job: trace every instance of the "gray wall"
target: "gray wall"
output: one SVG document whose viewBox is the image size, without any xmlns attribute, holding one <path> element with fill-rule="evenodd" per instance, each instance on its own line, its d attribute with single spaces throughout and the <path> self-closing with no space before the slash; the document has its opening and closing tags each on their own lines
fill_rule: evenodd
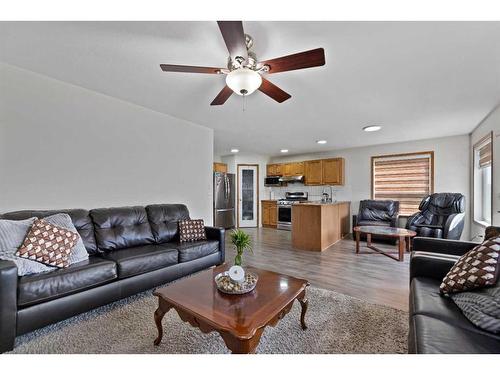
<svg viewBox="0 0 500 375">
<path fill-rule="evenodd" d="M 457 136 L 388 144 L 331 151 L 313 154 L 297 155 L 286 157 L 272 158 L 273 162 L 297 161 L 331 157 L 345 157 L 345 186 L 335 188 L 337 200 L 347 200 L 352 201 L 351 208 L 352 214 L 357 212 L 360 200 L 371 198 L 371 171 L 370 160 L 371 156 L 424 151 L 434 151 L 435 163 L 435 181 L 434 188 L 435 192 L 462 192 L 467 198 L 467 210 L 466 223 L 462 239 L 469 239 L 470 208 L 469 159 L 469 135 Z M 310 190 L 310 195 L 319 197 L 324 187 L 306 187 L 295 184 L 288 187 L 288 190 Z M 277 195 L 284 194 L 285 188 L 277 189 Z"/>
<path fill-rule="evenodd" d="M 11 210 L 33 208 L 60 208 L 77 207 L 90 208 L 106 206 L 158 203 L 186 203 L 193 218 L 204 218 L 208 223 L 212 223 L 212 184 L 213 130 L 107 96 L 8 65 L 0 64 L 0 212 Z"/>
</svg>

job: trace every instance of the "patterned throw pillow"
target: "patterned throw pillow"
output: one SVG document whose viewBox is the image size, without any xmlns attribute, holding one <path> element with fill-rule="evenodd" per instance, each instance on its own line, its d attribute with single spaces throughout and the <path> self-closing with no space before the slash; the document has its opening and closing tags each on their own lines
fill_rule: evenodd
<svg viewBox="0 0 500 375">
<path fill-rule="evenodd" d="M 445 294 L 469 291 L 475 289 L 493 285 L 497 282 L 499 275 L 500 267 L 499 263 L 500 259 L 500 236 L 496 236 L 485 241 L 482 244 L 475 247 L 460 258 L 444 278 L 440 286 L 441 293 Z"/>
<path fill-rule="evenodd" d="M 201 218 L 197 220 L 181 220 L 178 222 L 179 228 L 180 238 L 180 242 L 191 242 L 201 240 L 206 240 L 206 236 L 204 222 Z"/>
<path fill-rule="evenodd" d="M 51 224 L 42 219 L 37 219 L 33 224 L 23 243 L 15 255 L 17 256 L 60 268 L 68 267 L 69 263 L 68 259 L 72 249 L 76 244 L 79 238 L 78 233 L 73 232 L 62 227 Z"/>
<path fill-rule="evenodd" d="M 49 216 L 42 218 L 47 222 L 54 225 L 70 230 L 70 231 L 78 233 L 73 223 L 71 218 L 68 214 L 64 213 L 60 213 Z M 87 251 L 80 236 L 79 238 L 75 246 L 74 246 L 68 259 L 69 265 L 76 263 L 86 260 L 89 258 L 88 252 Z"/>
</svg>

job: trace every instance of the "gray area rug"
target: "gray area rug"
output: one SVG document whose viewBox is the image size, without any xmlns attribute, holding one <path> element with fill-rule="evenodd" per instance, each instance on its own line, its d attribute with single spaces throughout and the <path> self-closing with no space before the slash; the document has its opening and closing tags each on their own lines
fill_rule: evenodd
<svg viewBox="0 0 500 375">
<path fill-rule="evenodd" d="M 16 347 L 12 353 L 147 353 L 156 354 L 179 353 L 229 353 L 221 337 L 216 333 L 204 334 L 181 320 L 173 309 L 168 312 L 163 319 L 164 335 L 162 343 L 156 348 L 153 343 L 157 333 L 153 318 L 153 313 L 157 306 L 157 299 L 148 291 L 88 312 L 17 338 Z M 316 288 L 308 288 L 309 309 L 305 318 L 309 328 L 304 332 L 300 326 L 300 306 L 297 301 L 290 312 L 276 326 L 266 328 L 257 349 L 257 353 L 407 353 L 408 313 L 392 308 L 373 304 L 335 292 Z"/>
</svg>

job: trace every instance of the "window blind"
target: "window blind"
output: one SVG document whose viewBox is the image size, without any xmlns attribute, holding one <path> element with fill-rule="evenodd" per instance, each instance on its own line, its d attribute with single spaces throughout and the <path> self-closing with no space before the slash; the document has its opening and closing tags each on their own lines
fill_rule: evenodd
<svg viewBox="0 0 500 375">
<path fill-rule="evenodd" d="M 489 137 L 486 142 L 482 145 L 480 146 L 479 151 L 479 166 L 480 168 L 484 168 L 490 166 L 492 162 L 492 148 L 491 137 Z"/>
<path fill-rule="evenodd" d="M 400 215 L 410 215 L 418 211 L 418 207 L 422 199 L 433 191 L 433 152 L 427 153 L 420 153 L 389 156 L 380 156 L 372 157 L 372 198 L 382 200 L 395 200 L 400 202 Z"/>
</svg>

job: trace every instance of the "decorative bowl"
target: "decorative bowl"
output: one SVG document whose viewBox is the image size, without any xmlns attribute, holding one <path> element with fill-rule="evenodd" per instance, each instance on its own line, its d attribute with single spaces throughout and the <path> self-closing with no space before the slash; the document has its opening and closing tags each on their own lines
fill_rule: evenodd
<svg viewBox="0 0 500 375">
<path fill-rule="evenodd" d="M 236 283 L 231 280 L 228 271 L 217 274 L 214 279 L 218 290 L 224 293 L 229 294 L 244 294 L 250 292 L 254 289 L 256 285 L 258 280 L 258 276 L 251 272 L 245 272 L 245 280 L 240 283 Z"/>
</svg>

